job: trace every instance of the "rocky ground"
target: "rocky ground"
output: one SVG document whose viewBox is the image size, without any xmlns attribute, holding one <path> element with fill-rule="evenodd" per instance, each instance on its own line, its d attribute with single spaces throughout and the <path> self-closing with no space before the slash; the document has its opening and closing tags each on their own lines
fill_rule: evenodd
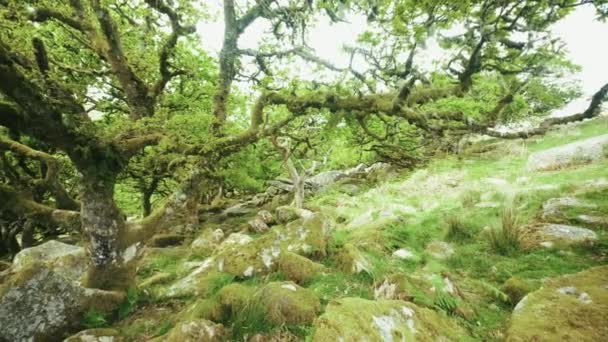
<svg viewBox="0 0 608 342">
<path fill-rule="evenodd" d="M 608 122 L 604 117 L 584 123 L 563 127 L 541 138 L 495 143 L 487 141 L 476 143 L 457 155 L 445 156 L 414 172 L 396 173 L 382 166 L 375 170 L 353 169 L 339 177 L 328 175 L 302 210 L 276 204 L 267 194 L 223 213 L 211 214 L 193 237 L 170 234 L 157 235 L 143 255 L 138 272 L 137 286 L 125 295 L 84 289 L 77 284 L 84 267 L 84 249 L 54 241 L 21 252 L 3 275 L 0 290 L 0 337 L 16 341 L 38 333 L 36 340 L 62 340 L 57 337 L 69 330 L 87 328 L 66 341 L 451 341 L 608 341 L 608 211 Z M 62 300 L 53 293 L 69 293 L 69 300 Z M 28 307 L 15 305 L 28 296 Z M 117 309 L 107 312 L 112 303 Z"/>
</svg>

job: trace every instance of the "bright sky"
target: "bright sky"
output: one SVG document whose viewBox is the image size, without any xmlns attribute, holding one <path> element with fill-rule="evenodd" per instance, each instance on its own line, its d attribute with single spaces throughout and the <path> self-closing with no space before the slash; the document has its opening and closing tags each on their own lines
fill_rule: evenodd
<svg viewBox="0 0 608 342">
<path fill-rule="evenodd" d="M 602 23 L 594 20 L 594 9 L 590 6 L 585 6 L 578 9 L 553 27 L 554 34 L 562 38 L 567 45 L 571 60 L 582 67 L 581 71 L 571 78 L 580 80 L 584 96 L 574 101 L 564 108 L 557 111 L 556 115 L 566 115 L 580 111 L 586 107 L 590 96 L 608 81 L 608 44 L 599 43 L 597 37 L 608 37 L 608 23 Z M 309 43 L 319 57 L 330 61 L 337 66 L 347 66 L 349 57 L 342 50 L 343 45 L 354 45 L 357 35 L 364 31 L 366 26 L 366 21 L 364 17 L 349 17 L 349 23 L 332 24 L 324 17 L 311 29 Z M 217 12 L 218 21 L 201 23 L 196 27 L 204 47 L 212 52 L 217 53 L 221 48 L 223 37 L 223 26 L 221 11 L 221 0 L 212 0 L 208 6 Z M 264 21 L 258 21 L 248 28 L 239 41 L 239 48 L 257 48 L 264 31 L 268 29 L 268 23 Z M 440 51 L 431 41 L 424 55 L 418 55 L 417 60 L 431 61 L 441 59 Z M 295 66 L 295 72 L 300 76 L 306 78 L 316 78 L 320 76 L 309 72 L 309 67 L 304 64 Z"/>
</svg>

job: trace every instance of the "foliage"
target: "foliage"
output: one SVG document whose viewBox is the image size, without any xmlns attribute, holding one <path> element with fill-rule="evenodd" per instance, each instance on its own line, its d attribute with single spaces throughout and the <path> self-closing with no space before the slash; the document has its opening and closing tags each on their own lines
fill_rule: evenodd
<svg viewBox="0 0 608 342">
<path fill-rule="evenodd" d="M 98 328 L 105 327 L 109 324 L 107 317 L 104 313 L 91 309 L 86 312 L 83 318 L 82 323 L 86 328 Z"/>
<path fill-rule="evenodd" d="M 121 304 L 118 309 L 118 319 L 122 319 L 129 315 L 136 307 L 139 300 L 140 300 L 140 296 L 138 290 L 135 288 L 131 288 L 127 290 L 125 300 Z"/>
</svg>

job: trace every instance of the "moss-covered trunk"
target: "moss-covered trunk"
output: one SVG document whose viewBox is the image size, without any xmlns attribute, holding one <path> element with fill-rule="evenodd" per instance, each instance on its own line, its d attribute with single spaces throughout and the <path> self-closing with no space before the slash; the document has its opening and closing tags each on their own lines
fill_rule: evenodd
<svg viewBox="0 0 608 342">
<path fill-rule="evenodd" d="M 135 257 L 135 250 L 131 251 L 126 240 L 126 227 L 124 216 L 116 206 L 113 197 L 115 181 L 115 175 L 98 175 L 94 176 L 85 176 L 83 180 L 81 199 L 81 215 L 82 227 L 88 238 L 88 250 L 90 261 L 90 266 L 85 283 L 89 287 L 114 290 L 127 288 L 132 282 L 134 278 L 133 270 L 128 263 Z"/>
</svg>

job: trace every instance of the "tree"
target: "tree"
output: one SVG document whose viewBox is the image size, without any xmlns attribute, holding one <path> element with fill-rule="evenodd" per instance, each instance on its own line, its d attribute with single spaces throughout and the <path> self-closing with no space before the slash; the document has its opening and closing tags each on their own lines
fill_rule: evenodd
<svg viewBox="0 0 608 342">
<path fill-rule="evenodd" d="M 3 28 L 0 37 L 0 125 L 6 128 L 0 148 L 44 164 L 43 190 L 53 201 L 45 201 L 28 194 L 13 181 L 0 184 L 0 201 L 3 212 L 66 224 L 79 217 L 81 230 L 86 233 L 91 264 L 86 283 L 90 286 L 106 289 L 124 289 L 132 280 L 138 247 L 159 228 L 181 223 L 196 227 L 202 187 L 225 158 L 266 137 L 273 136 L 306 116 L 337 116 L 357 125 L 376 143 L 378 153 L 397 159 L 408 158 L 412 153 L 398 154 L 404 148 L 431 145 L 455 130 L 486 132 L 503 117 L 518 96 L 526 97 L 526 85 L 568 67 L 559 44 L 549 36 L 548 27 L 585 1 L 483 1 L 479 2 L 409 1 L 302 1 L 261 0 L 236 4 L 234 0 L 223 0 L 225 31 L 223 45 L 217 62 L 196 48 L 195 23 L 204 14 L 188 1 L 148 0 L 130 2 L 110 0 L 71 0 L 64 4 L 43 0 L 26 1 L 0 1 Z M 173 153 L 179 156 L 167 163 L 184 173 L 175 192 L 151 214 L 139 221 L 127 223 L 115 200 L 115 185 L 134 157 L 151 148 L 164 155 Z M 367 70 L 357 70 L 353 63 L 341 68 L 316 56 L 306 43 L 308 24 L 320 14 L 341 22 L 344 10 L 369 16 L 370 30 L 361 36 L 358 45 L 350 48 L 351 58 L 366 61 Z M 338 74 L 337 81 L 324 84 L 291 79 L 288 70 L 276 61 L 297 59 Z M 450 57 L 445 66 L 431 72 L 416 65 L 416 56 L 427 40 L 436 36 Z M 54 160 L 63 155 L 78 173 L 79 196 L 71 202 L 58 179 Z M 257 20 L 269 22 L 271 31 L 259 49 L 240 49 L 238 40 L 248 27 Z M 180 111 L 197 118 L 196 124 L 207 128 L 193 140 L 179 138 L 180 131 L 163 128 L 181 117 Z M 233 83 L 241 79 L 251 82 L 260 94 L 248 110 L 244 110 Z M 489 93 L 479 91 L 479 79 L 492 76 L 500 86 Z M 456 104 L 485 103 L 474 120 Z M 463 27 L 464 34 L 448 36 L 448 28 Z M 103 120 L 91 120 L 96 112 L 103 116 Z M 515 40 L 524 33 L 526 41 Z M 602 10 L 605 2 L 594 3 Z"/>
</svg>

